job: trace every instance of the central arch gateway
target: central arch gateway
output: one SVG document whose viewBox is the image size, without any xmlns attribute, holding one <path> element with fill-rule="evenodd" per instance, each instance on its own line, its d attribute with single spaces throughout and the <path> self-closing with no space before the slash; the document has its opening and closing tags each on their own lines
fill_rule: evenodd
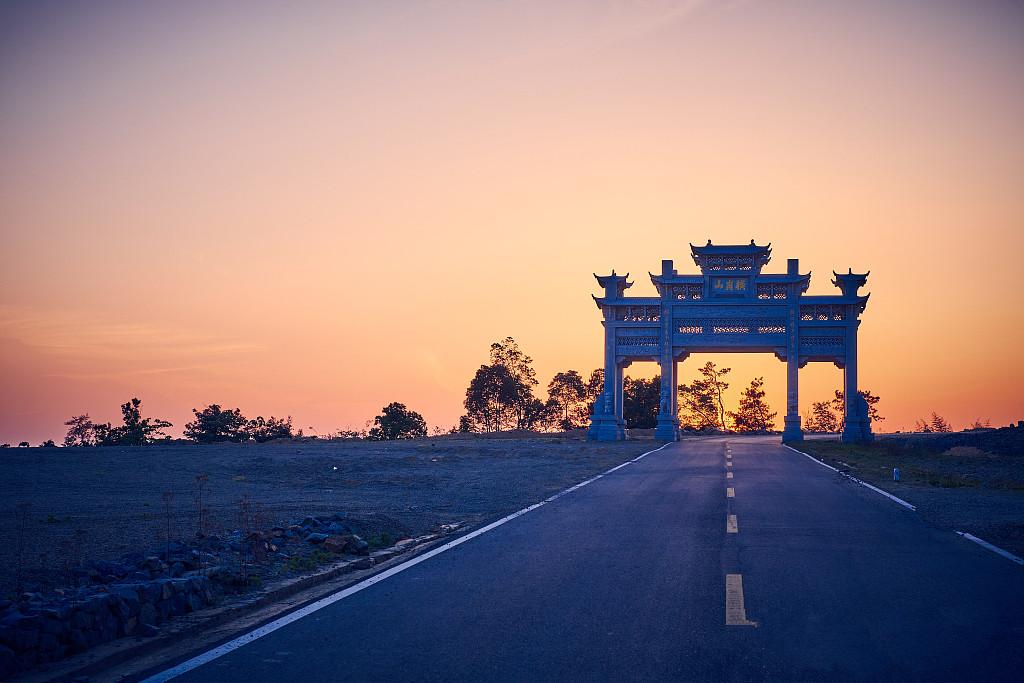
<svg viewBox="0 0 1024 683">
<path fill-rule="evenodd" d="M 848 442 L 869 441 L 872 437 L 866 403 L 857 391 L 857 332 L 869 295 L 860 296 L 857 291 L 866 284 L 867 274 L 834 274 L 832 282 L 841 292 L 832 296 L 805 296 L 811 274 L 799 274 L 799 259 L 788 259 L 787 273 L 773 274 L 760 272 L 771 259 L 771 245 L 713 245 L 709 239 L 707 246 L 691 246 L 692 256 L 702 274 L 678 274 L 671 260 L 663 260 L 661 273 L 649 275 L 658 292 L 658 297 L 628 297 L 624 291 L 633 285 L 625 275 L 596 276 L 605 296 L 593 298 L 603 314 L 605 337 L 605 380 L 603 393 L 594 406 L 588 437 L 602 442 L 626 438 L 623 416 L 623 370 L 634 361 L 654 361 L 661 366 L 661 397 L 655 437 L 662 440 L 679 439 L 678 401 L 678 363 L 693 352 L 770 352 L 787 364 L 787 399 L 783 441 L 803 440 L 798 409 L 798 369 L 809 362 L 832 362 L 844 370 L 845 420 L 841 439 Z"/>
</svg>

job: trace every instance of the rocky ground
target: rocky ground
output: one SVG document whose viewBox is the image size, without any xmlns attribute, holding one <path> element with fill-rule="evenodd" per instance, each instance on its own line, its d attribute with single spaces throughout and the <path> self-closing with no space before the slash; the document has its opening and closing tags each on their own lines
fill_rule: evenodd
<svg viewBox="0 0 1024 683">
<path fill-rule="evenodd" d="M 120 637 L 155 635 L 166 620 L 236 599 L 327 565 L 352 571 L 371 567 L 436 535 L 513 511 L 654 447 L 649 440 L 594 445 L 578 435 L 449 436 L 402 442 L 296 440 L 276 443 L 203 446 L 176 444 L 136 448 L 16 449 L 2 454 L 0 491 L 0 649 L 0 678 L 72 655 Z"/>
<path fill-rule="evenodd" d="M 804 451 L 858 478 L 873 484 L 915 505 L 922 517 L 941 528 L 968 532 L 1024 558 L 1024 428 L 1004 428 L 996 430 L 947 434 L 919 434 L 885 435 L 869 445 L 857 446 L 842 444 L 832 440 L 809 439 L 798 447 Z M 893 481 L 893 468 L 900 469 L 900 482 Z"/>
<path fill-rule="evenodd" d="M 0 455 L 0 598 L 14 597 L 15 590 L 42 591 L 83 581 L 78 570 L 97 560 L 120 562 L 125 555 L 151 557 L 170 541 L 190 543 L 198 531 L 223 543 L 223 549 L 201 548 L 203 552 L 236 553 L 240 537 L 252 532 L 286 527 L 307 517 L 336 515 L 371 546 L 383 547 L 400 538 L 424 533 L 448 523 L 472 524 L 522 507 L 651 448 L 650 440 L 598 445 L 579 436 L 505 435 L 501 438 L 449 436 L 403 442 L 299 441 L 202 446 L 179 444 L 136 448 L 10 449 Z M 301 570 L 310 561 L 291 555 L 273 571 Z M 308 543 L 300 555 L 312 552 Z"/>
</svg>

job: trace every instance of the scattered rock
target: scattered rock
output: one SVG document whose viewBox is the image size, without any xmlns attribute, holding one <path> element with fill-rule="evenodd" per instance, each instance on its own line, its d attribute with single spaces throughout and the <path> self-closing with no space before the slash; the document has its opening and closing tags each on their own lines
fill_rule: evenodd
<svg viewBox="0 0 1024 683">
<path fill-rule="evenodd" d="M 305 540 L 310 543 L 317 544 L 321 544 L 329 538 L 329 535 L 324 533 L 315 532 L 307 535 Z"/>
<path fill-rule="evenodd" d="M 354 569 L 360 570 L 364 569 L 368 569 L 374 566 L 374 558 L 367 556 L 358 559 L 353 562 L 349 565 Z"/>
<path fill-rule="evenodd" d="M 154 625 L 146 623 L 140 623 L 135 632 L 135 635 L 141 637 L 152 637 L 159 634 L 159 629 Z"/>
</svg>

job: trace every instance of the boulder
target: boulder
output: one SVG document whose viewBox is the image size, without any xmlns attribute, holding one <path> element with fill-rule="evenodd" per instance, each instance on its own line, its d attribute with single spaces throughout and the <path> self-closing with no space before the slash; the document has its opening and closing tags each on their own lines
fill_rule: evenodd
<svg viewBox="0 0 1024 683">
<path fill-rule="evenodd" d="M 140 624 L 149 625 L 155 625 L 158 621 L 158 613 L 154 605 L 146 603 L 141 606 L 138 617 Z"/>
<path fill-rule="evenodd" d="M 59 636 L 65 630 L 66 622 L 60 618 L 59 614 L 54 610 L 48 610 L 43 614 L 43 618 L 40 623 L 40 632 Z"/>
<path fill-rule="evenodd" d="M 369 544 L 363 539 L 357 535 L 352 534 L 352 539 L 349 544 L 349 548 L 348 552 L 365 555 L 368 553 Z"/>
<path fill-rule="evenodd" d="M 73 629 L 88 629 L 93 624 L 93 617 L 89 613 L 82 610 L 76 610 L 71 616 L 70 622 Z"/>
<path fill-rule="evenodd" d="M 20 667 L 19 666 L 18 659 L 13 651 L 4 646 L 0 645 L 0 680 L 8 680 L 13 677 Z"/>
<path fill-rule="evenodd" d="M 121 624 L 120 634 L 124 636 L 130 636 L 134 634 L 138 626 L 138 617 L 130 617 Z"/>
<path fill-rule="evenodd" d="M 364 569 L 368 569 L 374 566 L 374 559 L 368 556 L 367 557 L 363 557 L 351 563 L 351 568 L 361 570 Z"/>
<path fill-rule="evenodd" d="M 87 649 L 89 645 L 88 641 L 82 629 L 74 629 L 70 631 L 68 639 L 69 649 L 72 653 L 76 653 L 81 652 Z"/>
<path fill-rule="evenodd" d="M 125 618 L 132 616 L 137 615 L 140 607 L 141 601 L 139 597 L 139 587 L 131 584 L 124 584 L 111 586 L 111 593 L 119 598 L 120 602 L 118 606 L 124 614 Z M 127 608 L 126 614 L 122 611 Z"/>
<path fill-rule="evenodd" d="M 149 556 L 140 564 L 140 568 L 145 570 L 158 572 L 163 571 L 164 565 L 160 558 L 156 556 Z"/>
<path fill-rule="evenodd" d="M 318 544 L 322 543 L 328 539 L 328 534 L 315 532 L 308 535 L 305 540 L 313 544 Z"/>
<path fill-rule="evenodd" d="M 351 529 L 347 526 L 337 521 L 333 521 L 328 524 L 324 530 L 327 533 L 336 535 L 347 534 L 351 533 Z"/>
<path fill-rule="evenodd" d="M 328 551 L 335 553 L 343 553 L 347 547 L 349 538 L 347 536 L 339 535 L 332 535 L 323 541 L 323 548 Z"/>
<path fill-rule="evenodd" d="M 370 553 L 370 557 L 373 558 L 375 564 L 379 564 L 386 561 L 390 560 L 398 554 L 396 551 L 389 549 L 385 549 Z"/>
<path fill-rule="evenodd" d="M 140 623 L 136 630 L 135 635 L 141 637 L 151 637 L 159 635 L 159 629 L 152 624 Z"/>
</svg>

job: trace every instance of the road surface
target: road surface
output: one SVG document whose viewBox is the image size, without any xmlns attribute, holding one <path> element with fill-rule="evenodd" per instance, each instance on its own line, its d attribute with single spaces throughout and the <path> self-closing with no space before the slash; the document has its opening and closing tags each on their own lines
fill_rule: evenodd
<svg viewBox="0 0 1024 683">
<path fill-rule="evenodd" d="M 915 513 L 767 438 L 700 438 L 671 444 L 557 499 L 197 667 L 171 670 L 178 682 L 352 681 L 1020 681 L 1024 680 L 1024 568 L 952 533 L 928 527 Z"/>
</svg>

